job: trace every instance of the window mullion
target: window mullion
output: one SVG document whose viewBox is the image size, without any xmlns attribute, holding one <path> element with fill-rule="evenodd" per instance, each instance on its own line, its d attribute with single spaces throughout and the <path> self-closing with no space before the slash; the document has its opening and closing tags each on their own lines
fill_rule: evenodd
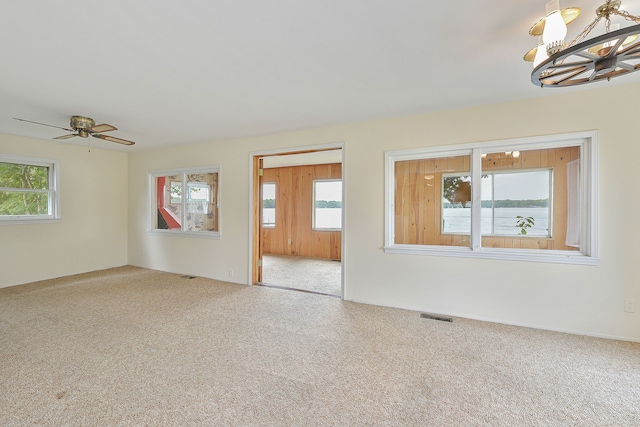
<svg viewBox="0 0 640 427">
<path fill-rule="evenodd" d="M 490 174 L 491 182 L 491 234 L 494 235 L 495 233 L 495 174 Z"/>
<path fill-rule="evenodd" d="M 471 161 L 471 176 L 472 194 L 471 217 L 471 235 L 470 237 L 472 250 L 477 250 L 481 249 L 481 171 L 482 165 L 481 150 L 476 148 L 472 150 Z"/>
</svg>

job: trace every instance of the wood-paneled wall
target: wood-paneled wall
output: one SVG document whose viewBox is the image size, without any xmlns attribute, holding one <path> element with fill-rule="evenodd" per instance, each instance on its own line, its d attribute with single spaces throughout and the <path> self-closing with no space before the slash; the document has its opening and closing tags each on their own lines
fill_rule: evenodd
<svg viewBox="0 0 640 427">
<path fill-rule="evenodd" d="M 313 230 L 312 220 L 313 198 L 313 181 L 319 179 L 341 179 L 341 163 L 331 164 L 287 167 L 264 169 L 263 182 L 274 182 L 276 186 L 276 216 L 275 227 L 262 227 L 263 253 L 289 255 L 341 260 L 341 231 L 321 231 Z"/>
<path fill-rule="evenodd" d="M 442 173 L 470 172 L 470 156 L 460 156 L 447 158 L 416 160 L 395 162 L 395 243 L 402 244 L 470 246 L 469 235 L 442 233 Z M 578 248 L 566 246 L 565 241 L 567 225 L 567 165 L 570 161 L 579 159 L 580 153 L 579 147 L 565 147 L 561 148 L 521 151 L 519 157 L 507 156 L 503 153 L 488 154 L 482 161 L 482 170 L 516 170 L 520 169 L 553 168 L 553 204 L 552 233 L 550 238 L 519 236 L 488 236 L 482 237 L 482 247 L 571 250 L 578 250 Z"/>
</svg>

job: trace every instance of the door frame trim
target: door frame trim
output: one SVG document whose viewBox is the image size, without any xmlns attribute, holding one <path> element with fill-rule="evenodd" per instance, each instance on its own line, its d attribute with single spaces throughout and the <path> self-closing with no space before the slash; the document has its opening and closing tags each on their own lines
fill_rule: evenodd
<svg viewBox="0 0 640 427">
<path fill-rule="evenodd" d="M 256 158 L 282 155 L 324 151 L 339 149 L 341 150 L 341 164 L 343 188 L 342 191 L 342 222 L 341 245 L 341 298 L 345 300 L 345 276 L 346 264 L 345 260 L 346 256 L 346 203 L 347 191 L 345 167 L 345 142 L 336 142 L 332 143 L 274 149 L 249 152 L 249 222 L 248 226 L 249 230 L 249 249 L 248 254 L 249 264 L 247 284 L 251 286 L 255 284 L 254 281 L 255 263 L 256 263 L 254 246 L 259 243 L 259 236 L 254 235 L 254 230 L 259 230 L 259 225 L 256 229 L 256 221 L 260 220 L 259 215 L 255 214 L 254 204 L 256 180 L 253 178 L 256 176 L 255 163 Z"/>
</svg>

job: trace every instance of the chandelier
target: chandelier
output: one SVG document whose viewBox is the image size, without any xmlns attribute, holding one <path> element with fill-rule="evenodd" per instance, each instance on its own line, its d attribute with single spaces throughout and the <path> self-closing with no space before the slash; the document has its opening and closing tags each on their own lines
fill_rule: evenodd
<svg viewBox="0 0 640 427">
<path fill-rule="evenodd" d="M 564 39 L 567 33 L 567 27 L 580 13 L 580 8 L 559 9 L 559 0 L 551 0 L 546 5 L 546 17 L 538 21 L 529 31 L 530 35 L 539 37 L 539 45 L 524 56 L 524 60 L 533 62 L 533 70 L 531 74 L 531 83 L 541 87 L 566 87 L 606 80 L 640 70 L 640 18 L 620 10 L 621 0 L 610 0 L 596 9 L 596 17 L 577 37 L 567 44 Z M 592 30 L 604 19 L 605 34 L 586 39 Z M 624 20 L 633 22 L 635 25 L 620 29 L 620 24 L 611 24 L 611 16 L 619 17 Z"/>
</svg>

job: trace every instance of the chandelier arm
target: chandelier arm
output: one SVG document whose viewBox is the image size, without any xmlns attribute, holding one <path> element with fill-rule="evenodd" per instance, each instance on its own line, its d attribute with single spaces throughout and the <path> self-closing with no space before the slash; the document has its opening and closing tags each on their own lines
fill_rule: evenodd
<svg viewBox="0 0 640 427">
<path fill-rule="evenodd" d="M 619 55 L 619 57 L 621 61 L 634 60 L 640 59 L 640 51 L 636 51 L 634 52 L 628 53 L 623 55 Z"/>
<path fill-rule="evenodd" d="M 559 83 L 582 73 L 590 69 L 595 68 L 590 64 L 586 65 L 582 65 L 578 66 L 568 69 L 554 72 L 549 74 L 546 78 L 555 77 L 554 78 L 559 76 L 568 75 L 558 80 Z"/>
<path fill-rule="evenodd" d="M 617 66 L 628 71 L 634 71 L 636 70 L 635 66 L 631 65 L 632 64 L 627 64 L 619 60 L 617 63 Z"/>
<path fill-rule="evenodd" d="M 599 56 L 591 53 L 587 51 L 580 51 L 574 53 L 574 56 L 578 56 L 584 58 L 589 61 L 591 61 L 595 60 L 599 58 Z"/>
<path fill-rule="evenodd" d="M 589 67 L 576 67 L 576 71 L 562 78 L 557 80 L 557 84 L 560 84 L 577 76 L 588 71 L 589 71 Z"/>
<path fill-rule="evenodd" d="M 593 63 L 593 61 L 591 60 L 587 60 L 583 61 L 580 61 L 564 63 L 558 63 L 549 65 L 548 68 L 550 70 L 558 70 L 558 69 L 574 67 L 579 66 L 588 66 L 588 65 Z"/>
<path fill-rule="evenodd" d="M 566 81 L 573 81 L 572 79 L 577 76 L 586 72 L 589 71 L 589 67 L 576 67 L 576 71 L 559 79 L 555 79 L 556 75 L 554 74 L 545 77 L 540 81 L 545 82 L 549 78 L 554 78 L 553 85 L 557 86 L 561 86 Z M 549 83 L 544 83 L 547 84 Z"/>
<path fill-rule="evenodd" d="M 637 53 L 637 51 L 640 51 L 640 41 L 639 41 L 635 43 L 626 47 L 625 47 L 618 52 L 619 57 L 620 56 Z"/>
<path fill-rule="evenodd" d="M 610 49 L 608 53 L 605 55 L 605 59 L 613 56 L 620 55 L 619 54 L 618 50 L 626 38 L 624 37 L 620 37 L 616 42 Z"/>
</svg>

